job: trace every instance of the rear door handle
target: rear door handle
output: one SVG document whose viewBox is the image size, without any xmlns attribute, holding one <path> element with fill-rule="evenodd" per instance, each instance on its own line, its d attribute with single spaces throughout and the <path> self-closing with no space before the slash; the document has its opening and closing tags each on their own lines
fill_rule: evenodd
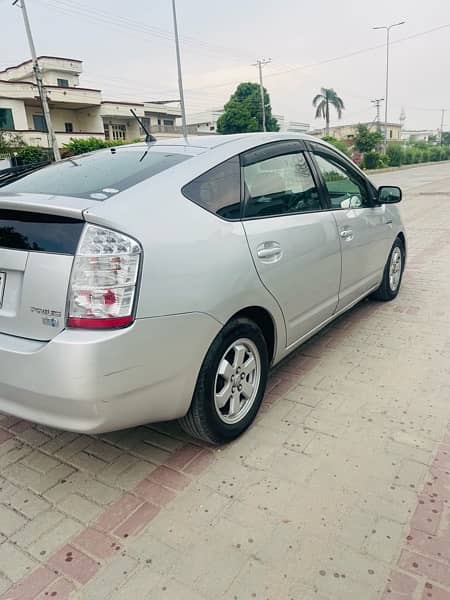
<svg viewBox="0 0 450 600">
<path fill-rule="evenodd" d="M 256 251 L 258 258 L 265 262 L 275 262 L 282 257 L 282 252 L 280 244 L 277 242 L 267 241 L 269 242 L 264 242 L 258 246 Z"/>
<path fill-rule="evenodd" d="M 340 233 L 341 238 L 346 239 L 344 240 L 351 241 L 353 238 L 353 230 L 349 228 L 348 228 L 341 230 Z"/>
</svg>

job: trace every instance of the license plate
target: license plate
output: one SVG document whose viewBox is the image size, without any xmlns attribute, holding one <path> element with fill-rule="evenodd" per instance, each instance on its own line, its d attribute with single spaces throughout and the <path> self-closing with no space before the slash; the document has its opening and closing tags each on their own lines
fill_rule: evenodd
<svg viewBox="0 0 450 600">
<path fill-rule="evenodd" d="M 6 273 L 4 272 L 0 272 L 0 308 L 2 307 L 4 291 L 6 278 Z"/>
</svg>

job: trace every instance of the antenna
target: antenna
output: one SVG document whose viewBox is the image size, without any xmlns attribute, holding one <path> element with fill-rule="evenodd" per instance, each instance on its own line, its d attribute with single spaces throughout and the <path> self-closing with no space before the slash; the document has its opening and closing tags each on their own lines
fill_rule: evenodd
<svg viewBox="0 0 450 600">
<path fill-rule="evenodd" d="M 138 117 L 134 110 L 135 109 L 130 109 L 130 111 L 134 117 L 146 134 L 145 141 L 147 143 L 156 142 L 157 140 L 150 132 L 144 124 L 142 120 Z"/>
</svg>

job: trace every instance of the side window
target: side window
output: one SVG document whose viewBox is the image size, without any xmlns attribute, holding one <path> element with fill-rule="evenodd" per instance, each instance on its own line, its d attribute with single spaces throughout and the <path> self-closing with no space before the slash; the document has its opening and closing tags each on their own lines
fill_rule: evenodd
<svg viewBox="0 0 450 600">
<path fill-rule="evenodd" d="M 241 194 L 240 169 L 239 157 L 236 156 L 230 159 L 201 175 L 183 187 L 182 192 L 187 198 L 209 211 L 227 219 L 233 220 L 240 219 L 240 198 Z"/>
<path fill-rule="evenodd" d="M 243 166 L 245 196 L 246 200 L 244 214 L 246 218 L 266 217 L 321 210 L 321 206 L 318 192 L 310 170 L 302 151 L 277 156 Z"/>
<path fill-rule="evenodd" d="M 367 188 L 363 181 L 347 167 L 334 161 L 330 158 L 318 153 L 314 153 L 315 159 L 324 181 L 332 209 L 361 208 L 371 206 Z"/>
</svg>

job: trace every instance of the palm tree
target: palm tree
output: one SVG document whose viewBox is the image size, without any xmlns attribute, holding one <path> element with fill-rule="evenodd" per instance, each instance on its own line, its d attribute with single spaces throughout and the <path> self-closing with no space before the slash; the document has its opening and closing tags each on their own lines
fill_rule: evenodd
<svg viewBox="0 0 450 600">
<path fill-rule="evenodd" d="M 345 108 L 343 100 L 339 97 L 334 89 L 330 88 L 321 88 L 321 92 L 314 97 L 313 101 L 313 105 L 316 109 L 315 118 L 324 118 L 326 122 L 326 135 L 329 136 L 330 114 L 330 105 L 336 109 L 339 120 L 342 116 L 342 112 Z"/>
</svg>

